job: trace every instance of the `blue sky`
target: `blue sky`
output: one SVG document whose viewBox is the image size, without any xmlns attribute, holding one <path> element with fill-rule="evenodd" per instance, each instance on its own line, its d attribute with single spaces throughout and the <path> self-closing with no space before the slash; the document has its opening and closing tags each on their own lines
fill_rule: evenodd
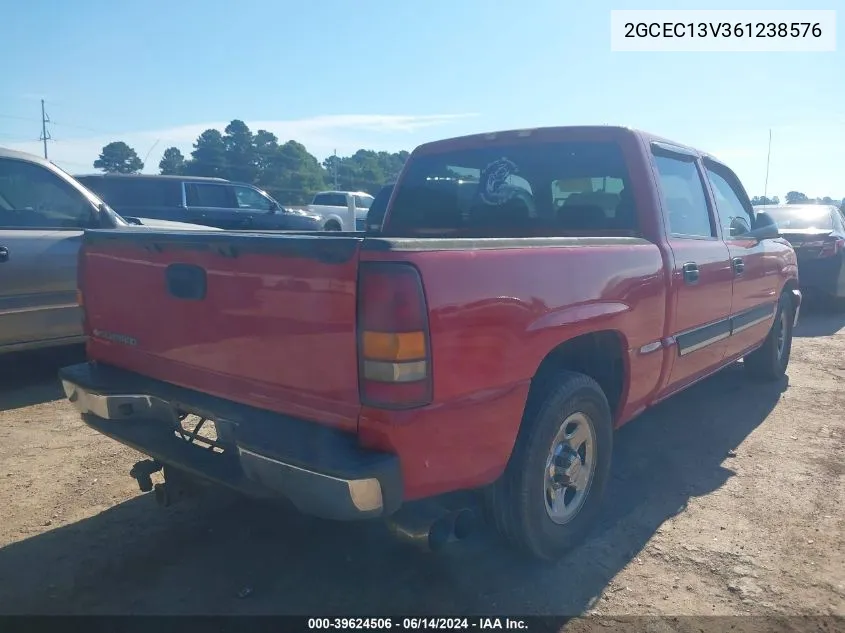
<svg viewBox="0 0 845 633">
<path fill-rule="evenodd" d="M 768 193 L 782 196 L 792 188 L 814 196 L 845 197 L 845 41 L 832 53 L 611 53 L 609 35 L 610 9 L 795 9 L 797 2 L 748 0 L 739 6 L 726 2 L 657 2 L 530 0 L 511 4 L 477 0 L 374 0 L 305 2 L 286 0 L 146 0 L 142 2 L 28 0 L 5 12 L 0 49 L 0 145 L 40 153 L 40 99 L 44 97 L 51 120 L 50 158 L 72 172 L 93 171 L 91 164 L 106 141 L 126 140 L 154 171 L 164 149 L 175 144 L 187 154 L 195 137 L 206 127 L 222 127 L 234 117 L 275 132 L 284 141 L 294 137 L 321 159 L 336 148 L 343 155 L 361 147 L 394 151 L 437 138 L 500 129 L 591 123 L 623 124 L 638 127 L 709 151 L 732 165 L 752 195 L 763 193 L 768 130 L 774 131 Z M 816 0 L 810 9 L 839 9 L 837 31 L 845 34 L 845 9 L 840 0 Z"/>
</svg>

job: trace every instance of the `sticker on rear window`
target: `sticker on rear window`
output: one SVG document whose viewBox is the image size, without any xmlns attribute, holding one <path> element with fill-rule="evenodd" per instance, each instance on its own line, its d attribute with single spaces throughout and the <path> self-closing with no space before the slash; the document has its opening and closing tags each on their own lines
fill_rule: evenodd
<svg viewBox="0 0 845 633">
<path fill-rule="evenodd" d="M 519 171 L 516 164 L 504 157 L 502 157 L 486 166 L 482 171 L 480 181 L 479 194 L 481 198 L 486 204 L 495 205 L 502 205 L 510 198 L 513 192 L 511 187 L 506 186 L 508 178 Z"/>
</svg>

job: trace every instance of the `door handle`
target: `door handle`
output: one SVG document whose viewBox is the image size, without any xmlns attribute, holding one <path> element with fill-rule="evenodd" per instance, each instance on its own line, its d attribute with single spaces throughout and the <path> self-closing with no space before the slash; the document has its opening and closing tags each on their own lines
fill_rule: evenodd
<svg viewBox="0 0 845 633">
<path fill-rule="evenodd" d="M 685 283 L 692 285 L 697 284 L 699 280 L 699 269 L 696 263 L 691 262 L 683 265 L 683 275 Z"/>
<path fill-rule="evenodd" d="M 5 247 L 0 247 L 0 263 L 3 263 L 9 260 L 9 249 Z"/>
<path fill-rule="evenodd" d="M 732 266 L 734 270 L 735 275 L 741 275 L 744 271 L 744 260 L 740 257 L 736 257 L 732 259 Z"/>
</svg>

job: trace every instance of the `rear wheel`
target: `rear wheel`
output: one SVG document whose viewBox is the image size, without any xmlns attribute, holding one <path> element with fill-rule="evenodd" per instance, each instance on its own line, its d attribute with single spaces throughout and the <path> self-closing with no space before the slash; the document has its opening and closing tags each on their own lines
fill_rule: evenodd
<svg viewBox="0 0 845 633">
<path fill-rule="evenodd" d="M 552 377 L 541 392 L 529 400 L 513 453 L 504 474 L 488 491 L 487 504 L 488 515 L 501 535 L 512 544 L 536 558 L 553 561 L 558 559 L 581 540 L 592 526 L 598 513 L 610 470 L 613 437 L 611 412 L 605 394 L 594 380 L 580 373 L 564 371 Z"/>
<path fill-rule="evenodd" d="M 771 381 L 779 380 L 785 375 L 791 353 L 793 321 L 793 313 L 792 302 L 787 294 L 782 294 L 779 300 L 774 322 L 762 346 L 744 358 L 744 364 L 751 377 L 758 380 Z"/>
</svg>

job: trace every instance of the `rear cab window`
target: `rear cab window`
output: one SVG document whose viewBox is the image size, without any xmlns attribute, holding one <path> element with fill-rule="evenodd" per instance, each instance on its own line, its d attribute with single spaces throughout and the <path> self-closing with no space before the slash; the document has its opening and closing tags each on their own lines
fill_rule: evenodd
<svg viewBox="0 0 845 633">
<path fill-rule="evenodd" d="M 546 141 L 533 140 L 491 145 L 419 154 L 412 157 L 397 187 L 384 229 L 386 236 L 542 237 L 593 235 L 630 235 L 639 233 L 638 219 L 629 184 L 627 165 L 620 144 L 609 141 Z"/>
</svg>

